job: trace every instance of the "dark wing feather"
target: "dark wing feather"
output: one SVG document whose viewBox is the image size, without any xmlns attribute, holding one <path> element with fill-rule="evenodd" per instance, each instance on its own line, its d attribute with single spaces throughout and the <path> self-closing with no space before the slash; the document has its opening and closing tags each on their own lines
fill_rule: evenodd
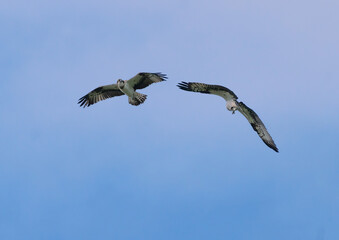
<svg viewBox="0 0 339 240">
<path fill-rule="evenodd" d="M 244 115 L 251 125 L 254 130 L 255 130 L 266 145 L 272 149 L 277 152 L 279 152 L 278 149 L 269 133 L 268 132 L 265 126 L 259 117 L 252 109 L 248 107 L 242 102 L 241 102 L 237 105 L 239 106 L 238 110 Z"/>
<path fill-rule="evenodd" d="M 153 83 L 164 81 L 167 79 L 166 74 L 163 74 L 159 72 L 157 73 L 150 73 L 143 72 L 139 73 L 135 76 L 126 82 L 135 90 L 137 89 L 141 89 L 145 88 Z"/>
<path fill-rule="evenodd" d="M 112 97 L 124 95 L 124 93 L 119 90 L 117 86 L 117 84 L 110 84 L 112 85 L 107 85 L 99 87 L 95 89 L 79 99 L 78 104 L 80 104 L 80 108 L 81 106 L 85 107 L 87 106 L 88 107 L 102 100 L 104 100 L 108 98 L 112 98 Z"/>
<path fill-rule="evenodd" d="M 234 92 L 227 88 L 223 86 L 217 85 L 211 85 L 202 83 L 192 82 L 182 82 L 177 85 L 180 89 L 187 91 L 197 92 L 217 95 L 222 97 L 227 101 L 233 99 L 235 100 L 238 99 Z"/>
</svg>

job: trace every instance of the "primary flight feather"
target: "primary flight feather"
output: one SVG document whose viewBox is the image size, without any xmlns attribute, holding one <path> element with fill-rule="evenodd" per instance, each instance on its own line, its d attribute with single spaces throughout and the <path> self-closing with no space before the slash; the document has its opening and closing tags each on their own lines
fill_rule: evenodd
<svg viewBox="0 0 339 240">
<path fill-rule="evenodd" d="M 217 95 L 224 98 L 226 101 L 226 108 L 230 111 L 232 111 L 232 115 L 237 110 L 243 114 L 249 122 L 254 130 L 255 130 L 266 145 L 278 153 L 278 149 L 269 133 L 268 132 L 265 126 L 259 117 L 252 109 L 248 107 L 242 102 L 237 101 L 238 97 L 229 89 L 225 87 L 218 85 L 211 85 L 202 83 L 190 82 L 182 82 L 177 85 L 180 89 L 187 91 L 197 92 Z"/>
<path fill-rule="evenodd" d="M 137 106 L 143 103 L 146 99 L 147 95 L 136 92 L 137 89 L 141 89 L 145 88 L 153 83 L 164 81 L 167 79 L 166 74 L 159 73 L 153 73 L 141 72 L 132 78 L 127 80 L 118 79 L 116 84 L 112 84 L 99 87 L 95 89 L 79 99 L 78 104 L 84 107 L 88 107 L 100 101 L 117 96 L 126 95 L 128 96 L 129 103 L 132 105 Z"/>
</svg>

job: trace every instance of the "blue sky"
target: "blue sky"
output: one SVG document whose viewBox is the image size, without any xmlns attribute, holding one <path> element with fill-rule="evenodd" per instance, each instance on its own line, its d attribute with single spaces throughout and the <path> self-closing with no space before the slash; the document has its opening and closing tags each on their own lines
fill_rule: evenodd
<svg viewBox="0 0 339 240">
<path fill-rule="evenodd" d="M 339 73 L 338 58 L 339 54 L 338 1 L 199 1 L 71 1 L 14 1 L 2 1 L 0 12 L 0 59 L 1 63 L 0 140 L 0 238 L 5 240 L 28 239 L 266 239 L 338 239 L 339 209 L 339 154 L 337 150 L 339 142 Z M 77 99 L 98 86 L 113 83 L 119 78 L 127 79 L 142 71 L 168 73 L 168 82 L 155 84 L 139 92 L 149 95 L 147 101 L 138 107 L 130 106 L 125 96 L 101 102 L 87 109 L 78 108 Z M 234 91 L 240 99 L 257 112 L 267 127 L 280 150 L 278 154 L 265 146 L 242 115 L 227 112 L 223 98 L 180 91 L 175 85 L 181 81 L 193 81 L 224 85 Z"/>
</svg>

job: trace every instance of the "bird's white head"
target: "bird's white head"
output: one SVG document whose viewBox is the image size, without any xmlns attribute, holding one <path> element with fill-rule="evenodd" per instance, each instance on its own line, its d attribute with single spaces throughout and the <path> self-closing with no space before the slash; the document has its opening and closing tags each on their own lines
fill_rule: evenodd
<svg viewBox="0 0 339 240">
<path fill-rule="evenodd" d="M 118 88 L 122 89 L 123 88 L 124 88 L 125 83 L 122 79 L 118 79 L 117 82 Z"/>
<path fill-rule="evenodd" d="M 231 110 L 233 115 L 235 112 L 238 108 L 237 103 L 234 101 L 227 101 L 226 103 L 226 107 L 230 112 Z"/>
</svg>

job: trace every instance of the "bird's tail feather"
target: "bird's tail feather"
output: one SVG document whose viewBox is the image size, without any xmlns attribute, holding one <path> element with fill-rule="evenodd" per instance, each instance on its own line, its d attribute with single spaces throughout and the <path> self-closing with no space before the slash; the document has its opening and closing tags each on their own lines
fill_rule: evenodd
<svg viewBox="0 0 339 240">
<path fill-rule="evenodd" d="M 141 104 L 147 99 L 147 95 L 135 92 L 134 95 L 134 97 L 132 98 L 129 97 L 129 103 L 132 105 L 137 106 Z"/>
</svg>

